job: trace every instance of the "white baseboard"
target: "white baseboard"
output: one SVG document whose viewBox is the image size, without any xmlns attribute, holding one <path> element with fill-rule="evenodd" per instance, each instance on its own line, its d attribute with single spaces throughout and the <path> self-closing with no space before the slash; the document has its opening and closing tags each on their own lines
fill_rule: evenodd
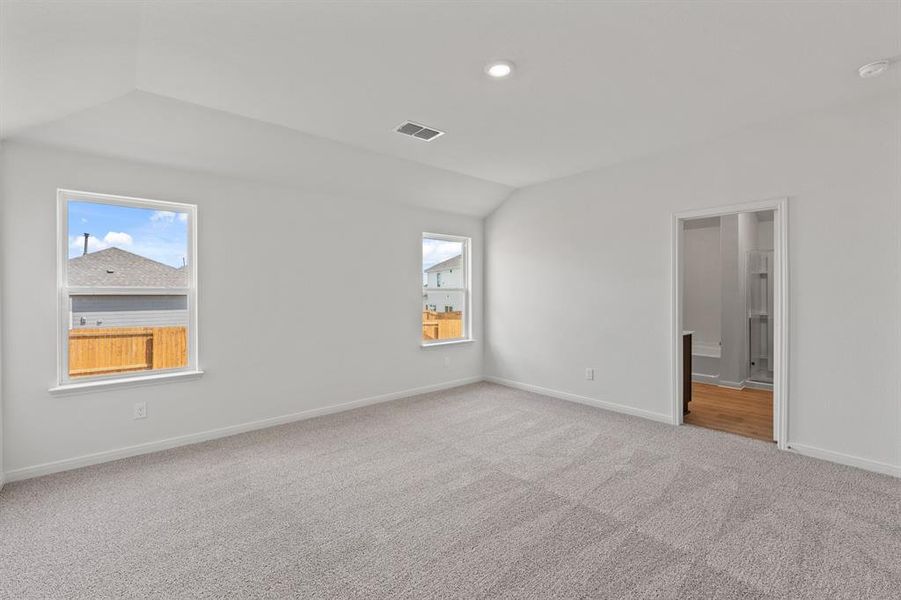
<svg viewBox="0 0 901 600">
<path fill-rule="evenodd" d="M 494 383 L 543 395 L 597 407 L 604 409 L 640 417 L 668 424 L 672 424 L 671 416 L 587 397 L 493 376 L 485 376 L 485 380 Z M 794 443 L 789 443 L 790 449 L 800 454 L 815 458 L 879 473 L 901 477 L 901 467 L 889 464 L 840 453 Z"/>
<path fill-rule="evenodd" d="M 0 489 L 7 483 L 182 446 L 330 414 L 342 412 L 366 406 L 431 392 L 444 390 L 485 380 L 493 383 L 599 408 L 670 424 L 671 416 L 624 405 L 492 376 L 467 378 L 365 398 L 353 401 L 240 424 L 77 457 L 20 468 L 0 474 Z M 901 477 L 901 466 L 894 465 L 792 442 L 788 445 L 792 451 L 810 457 L 897 477 Z"/>
<path fill-rule="evenodd" d="M 579 395 L 493 376 L 486 376 L 484 380 L 504 386 L 531 392 L 555 398 L 588 405 L 607 410 L 639 417 L 668 424 L 674 423 L 671 415 L 654 412 L 636 408 L 625 405 Z"/>
<path fill-rule="evenodd" d="M 744 386 L 745 388 L 750 389 L 764 390 L 773 391 L 774 387 L 772 383 L 759 382 L 755 381 L 749 379 L 745 381 Z"/>
<path fill-rule="evenodd" d="M 720 380 L 719 375 L 711 375 L 703 373 L 692 373 L 692 381 L 694 382 L 710 384 L 730 389 L 741 390 L 748 389 L 773 390 L 773 384 L 753 381 L 749 379 L 739 383 Z"/>
<path fill-rule="evenodd" d="M 732 389 L 741 390 L 745 388 L 745 381 L 737 382 L 726 381 L 718 378 L 718 386 L 727 388 Z"/>
<path fill-rule="evenodd" d="M 135 445 L 11 470 L 3 474 L 6 482 L 12 482 L 149 453 L 234 435 L 325 415 L 342 412 L 366 406 L 437 391 L 448 389 L 482 381 L 482 377 L 477 376 L 370 397 L 348 402 L 239 424 Z"/>
<path fill-rule="evenodd" d="M 788 443 L 789 449 L 799 454 L 818 459 L 875 472 L 897 477 L 901 477 L 901 466 L 894 465 L 860 457 L 823 449 L 793 442 Z"/>
</svg>

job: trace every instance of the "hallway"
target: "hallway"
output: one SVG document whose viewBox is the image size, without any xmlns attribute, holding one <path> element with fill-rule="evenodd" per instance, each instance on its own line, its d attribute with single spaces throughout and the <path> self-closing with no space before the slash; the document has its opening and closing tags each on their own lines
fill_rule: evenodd
<svg viewBox="0 0 901 600">
<path fill-rule="evenodd" d="M 745 388 L 741 390 L 694 382 L 692 386 L 692 400 L 689 404 L 690 413 L 684 416 L 685 423 L 767 441 L 773 442 L 773 395 L 771 391 Z"/>
</svg>

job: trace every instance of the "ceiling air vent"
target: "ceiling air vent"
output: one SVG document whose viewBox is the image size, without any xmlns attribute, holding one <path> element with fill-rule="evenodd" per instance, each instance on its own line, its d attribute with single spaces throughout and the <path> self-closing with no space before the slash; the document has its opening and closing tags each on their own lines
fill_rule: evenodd
<svg viewBox="0 0 901 600">
<path fill-rule="evenodd" d="M 411 121 L 406 121 L 394 130 L 398 133 L 425 141 L 430 141 L 446 133 Z"/>
</svg>

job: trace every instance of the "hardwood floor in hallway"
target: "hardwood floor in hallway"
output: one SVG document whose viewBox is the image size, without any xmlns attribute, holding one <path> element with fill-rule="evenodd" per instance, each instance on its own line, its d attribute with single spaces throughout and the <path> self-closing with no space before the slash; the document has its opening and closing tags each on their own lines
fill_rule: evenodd
<svg viewBox="0 0 901 600">
<path fill-rule="evenodd" d="M 685 423 L 722 431 L 771 442 L 773 441 L 773 395 L 771 391 L 752 389 L 735 390 L 714 385 L 694 382 L 692 386 L 692 400 L 689 404 L 690 413 L 684 416 Z"/>
</svg>

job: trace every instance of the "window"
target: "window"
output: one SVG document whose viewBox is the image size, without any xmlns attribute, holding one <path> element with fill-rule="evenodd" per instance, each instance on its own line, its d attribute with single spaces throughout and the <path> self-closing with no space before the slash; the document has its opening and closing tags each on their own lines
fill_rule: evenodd
<svg viewBox="0 0 901 600">
<path fill-rule="evenodd" d="M 422 235 L 422 341 L 423 345 L 452 341 L 470 340 L 470 285 L 469 281 L 470 261 L 470 238 L 427 233 Z"/>
<path fill-rule="evenodd" d="M 150 374 L 197 371 L 196 314 L 196 265 L 194 253 L 196 234 L 196 206 L 61 190 L 58 195 L 60 232 L 59 275 L 60 331 L 59 384 L 63 385 L 94 381 L 129 379 Z"/>
</svg>

